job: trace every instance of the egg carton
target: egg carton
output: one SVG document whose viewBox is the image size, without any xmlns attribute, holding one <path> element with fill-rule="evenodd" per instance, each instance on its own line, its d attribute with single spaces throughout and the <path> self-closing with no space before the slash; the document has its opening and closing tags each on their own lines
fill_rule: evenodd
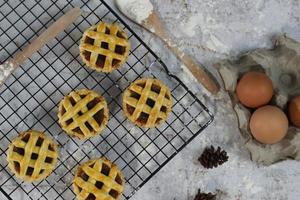
<svg viewBox="0 0 300 200">
<path fill-rule="evenodd" d="M 294 96 L 300 94 L 300 44 L 296 41 L 284 35 L 277 38 L 273 49 L 258 49 L 247 53 L 243 55 L 236 61 L 225 60 L 215 65 L 216 66 L 223 81 L 225 89 L 228 91 L 232 101 L 232 106 L 236 114 L 238 121 L 240 130 L 242 135 L 246 140 L 245 145 L 251 155 L 251 159 L 259 163 L 266 165 L 270 165 L 283 160 L 290 159 L 300 160 L 300 129 L 293 126 L 289 127 L 286 137 L 278 143 L 270 145 L 260 143 L 255 140 L 250 133 L 249 122 L 251 114 L 251 111 L 240 103 L 235 93 L 238 80 L 245 73 L 249 71 L 263 71 L 269 76 L 273 83 L 274 90 L 274 94 L 270 104 L 275 105 L 286 111 L 289 100 Z"/>
</svg>

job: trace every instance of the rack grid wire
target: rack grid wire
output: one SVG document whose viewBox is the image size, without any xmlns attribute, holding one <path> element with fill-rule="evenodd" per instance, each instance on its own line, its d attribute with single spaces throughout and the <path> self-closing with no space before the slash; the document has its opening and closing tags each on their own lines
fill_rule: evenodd
<svg viewBox="0 0 300 200">
<path fill-rule="evenodd" d="M 29 59 L 17 70 L 10 77 L 0 89 L 0 191 L 9 199 L 75 199 L 75 195 L 72 190 L 72 179 L 77 166 L 92 158 L 106 156 L 120 167 L 125 176 L 126 182 L 123 198 L 128 199 L 149 180 L 184 147 L 212 122 L 213 116 L 194 94 L 175 76 L 170 73 L 165 65 L 159 58 L 108 5 L 105 1 L 39 0 L 12 1 L 0 0 L 0 61 L 4 62 L 25 46 L 67 11 L 76 6 L 80 6 L 83 12 L 81 17 Z M 29 184 L 17 179 L 8 169 L 6 158 L 6 152 L 11 141 L 20 133 L 29 129 L 34 129 L 43 131 L 52 136 L 57 142 L 60 148 L 60 155 L 56 169 L 46 180 L 36 183 Z M 110 119 L 107 127 L 99 136 L 83 141 L 69 137 L 59 126 L 57 118 L 58 104 L 61 99 L 71 91 L 80 88 L 88 88 L 102 93 L 108 103 L 110 111 Z M 84 30 L 90 26 L 103 20 L 117 23 L 128 33 L 132 47 L 126 64 L 114 72 L 107 74 L 96 72 L 85 67 L 79 56 L 78 44 Z M 173 101 L 172 112 L 166 122 L 156 128 L 150 129 L 144 129 L 135 126 L 127 120 L 122 111 L 122 92 L 135 80 L 143 77 L 153 77 L 162 80 L 171 90 Z"/>
</svg>

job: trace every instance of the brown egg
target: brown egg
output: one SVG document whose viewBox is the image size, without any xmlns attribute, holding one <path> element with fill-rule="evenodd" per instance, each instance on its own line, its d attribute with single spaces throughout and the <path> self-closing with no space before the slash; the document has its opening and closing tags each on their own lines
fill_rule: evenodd
<svg viewBox="0 0 300 200">
<path fill-rule="evenodd" d="M 271 99 L 273 95 L 273 87 L 271 79 L 265 74 L 261 72 L 248 72 L 241 78 L 237 86 L 236 92 L 239 100 L 244 105 L 251 108 L 255 108 L 268 104 L 268 103 Z"/>
<path fill-rule="evenodd" d="M 289 116 L 290 120 L 292 123 L 294 125 L 300 128 L 300 96 L 295 96 L 297 97 L 294 97 L 291 101 L 289 105 Z"/>
<path fill-rule="evenodd" d="M 280 109 L 274 106 L 267 105 L 256 110 L 251 117 L 250 122 L 250 129 L 252 134 L 256 140 L 262 143 L 267 144 L 273 144 L 278 142 L 284 138 L 287 133 L 288 129 L 288 120 L 284 112 Z"/>
</svg>

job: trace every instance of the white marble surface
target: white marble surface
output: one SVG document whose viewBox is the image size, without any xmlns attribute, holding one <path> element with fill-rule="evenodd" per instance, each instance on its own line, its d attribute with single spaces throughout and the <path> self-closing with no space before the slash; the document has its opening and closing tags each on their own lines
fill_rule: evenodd
<svg viewBox="0 0 300 200">
<path fill-rule="evenodd" d="M 285 161 L 268 167 L 260 166 L 250 161 L 249 154 L 243 146 L 243 141 L 238 131 L 235 116 L 228 103 L 229 97 L 223 92 L 217 97 L 211 97 L 198 85 L 192 83 L 188 77 L 182 73 L 178 74 L 205 103 L 216 116 L 214 123 L 193 141 L 158 173 L 141 189 L 131 198 L 135 200 L 193 200 L 198 188 L 207 192 L 218 192 L 219 199 L 226 200 L 247 200 L 251 199 L 262 200 L 298 200 L 300 195 L 300 170 L 299 163 L 294 161 Z M 271 39 L 278 34 L 286 33 L 300 42 L 300 0 L 254 0 L 250 1 L 240 0 L 233 1 L 229 0 L 152 0 L 163 21 L 178 43 L 179 47 L 184 51 L 191 54 L 198 60 L 205 64 L 215 74 L 212 64 L 223 58 L 233 58 L 243 52 L 256 48 L 272 46 Z M 207 145 L 212 145 L 223 147 L 229 154 L 229 161 L 221 167 L 211 170 L 206 170 L 198 163 L 197 159 Z M 180 64 L 158 39 L 138 26 L 129 22 L 132 27 L 143 39 L 164 61 L 172 71 L 179 72 Z M 106 1 L 114 7 L 114 0 Z"/>
<path fill-rule="evenodd" d="M 135 200 L 139 199 L 148 200 L 193 200 L 198 188 L 208 192 L 217 192 L 220 200 L 247 200 L 252 199 L 263 200 L 267 199 L 278 200 L 298 200 L 300 196 L 300 190 L 298 186 L 300 182 L 300 163 L 293 161 L 285 161 L 268 167 L 260 166 L 250 161 L 249 154 L 243 146 L 243 141 L 239 134 L 235 117 L 229 105 L 224 102 L 228 102 L 228 96 L 222 92 L 217 98 L 208 96 L 199 86 L 193 88 L 216 115 L 214 123 L 192 142 L 169 163 L 131 199 Z M 289 0 L 285 1 L 275 0 L 254 0 L 250 1 L 240 0 L 235 1 L 227 0 L 216 1 L 212 0 L 162 0 L 158 1 L 152 1 L 168 29 L 173 35 L 182 50 L 193 55 L 198 60 L 205 64 L 215 74 L 212 64 L 223 58 L 233 58 L 244 52 L 257 48 L 271 48 L 273 37 L 279 34 L 286 33 L 293 38 L 300 41 L 300 4 L 298 0 Z M 223 147 L 229 154 L 229 161 L 221 167 L 211 170 L 206 170 L 197 162 L 197 158 L 206 146 L 211 144 Z M 173 71 L 180 65 L 159 40 L 146 32 L 136 25 L 132 24 L 134 30 L 138 32 L 142 37 L 162 58 Z M 188 82 L 188 77 L 182 76 Z"/>
</svg>

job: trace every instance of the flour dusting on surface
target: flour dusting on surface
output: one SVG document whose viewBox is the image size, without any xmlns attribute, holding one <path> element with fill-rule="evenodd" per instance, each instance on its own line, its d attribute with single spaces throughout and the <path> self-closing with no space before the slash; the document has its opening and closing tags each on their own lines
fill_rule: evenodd
<svg viewBox="0 0 300 200">
<path fill-rule="evenodd" d="M 197 29 L 198 28 L 201 21 L 203 21 L 203 15 L 199 15 L 201 14 L 192 16 L 180 25 L 181 29 L 185 31 L 184 32 L 187 36 L 192 37 L 196 35 Z"/>
<path fill-rule="evenodd" d="M 133 20 L 138 23 L 141 23 L 149 17 L 153 11 L 153 6 L 150 0 L 116 0 L 116 3 L 119 9 L 126 15 Z"/>
<path fill-rule="evenodd" d="M 184 78 L 186 78 L 189 83 L 191 80 L 195 82 L 199 82 L 197 80 L 189 69 L 183 64 L 182 63 L 181 68 L 185 74 L 186 75 L 181 77 Z"/>
<path fill-rule="evenodd" d="M 12 62 L 6 62 L 1 65 L 0 66 L 0 84 L 9 76 L 14 69 L 14 66 Z"/>
</svg>

